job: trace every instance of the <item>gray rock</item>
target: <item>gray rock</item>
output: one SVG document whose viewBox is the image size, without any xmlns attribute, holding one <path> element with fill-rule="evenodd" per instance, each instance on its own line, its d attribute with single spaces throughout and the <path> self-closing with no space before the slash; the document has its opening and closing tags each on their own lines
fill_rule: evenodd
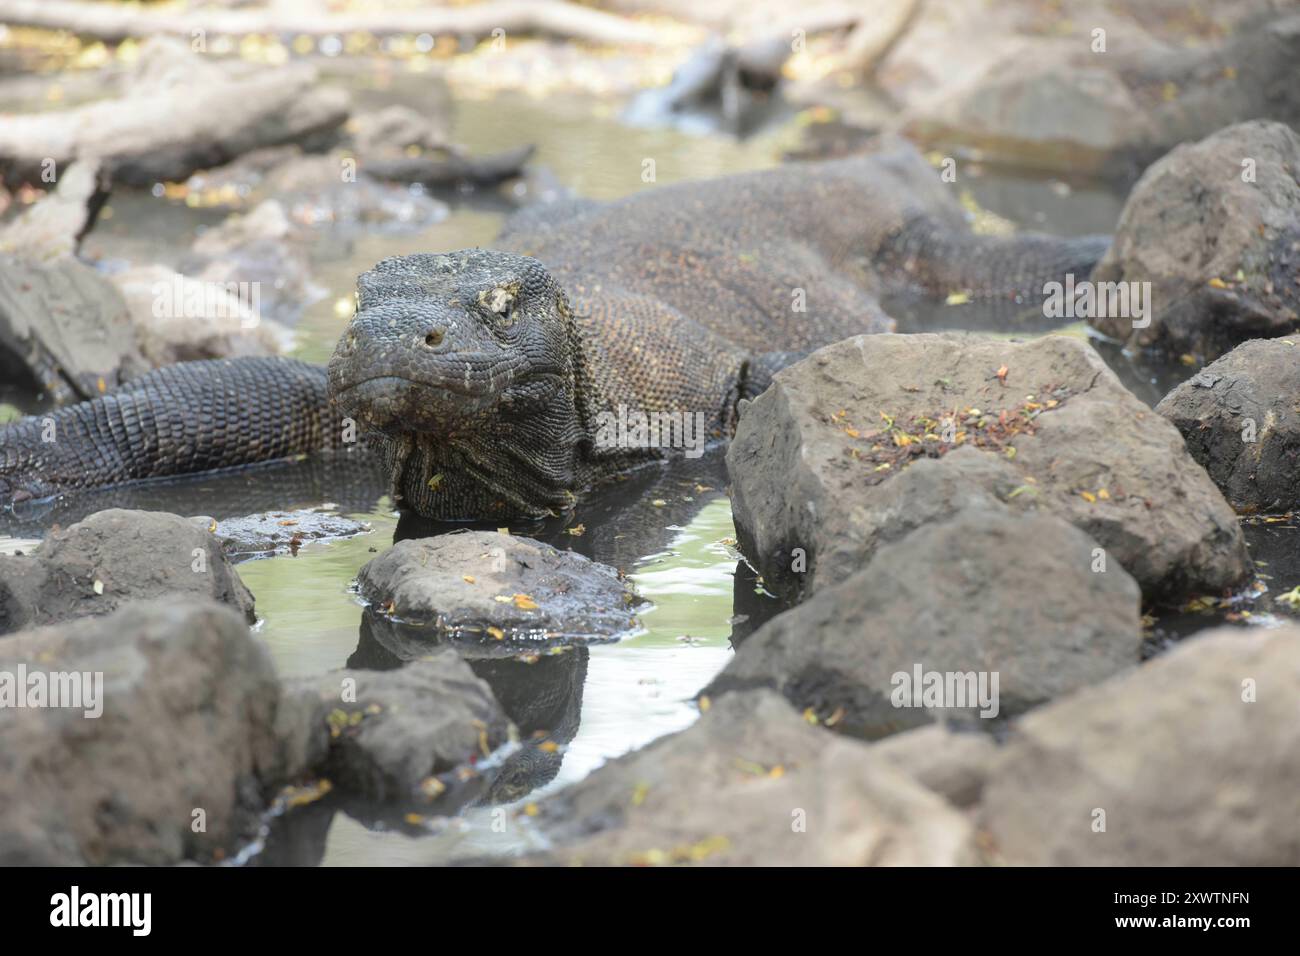
<svg viewBox="0 0 1300 956">
<path fill-rule="evenodd" d="M 164 513 L 113 509 L 97 513 L 65 529 L 51 532 L 33 555 L 0 556 L 0 634 L 75 618 L 108 614 L 135 600 L 165 598 L 179 604 L 204 598 L 229 605 L 250 623 L 254 620 L 254 599 L 229 563 L 215 537 L 186 518 Z"/>
<path fill-rule="evenodd" d="M 1096 542 L 1061 519 L 1048 515 L 1015 516 L 1002 507 L 968 509 L 943 522 L 921 528 L 899 542 L 882 546 L 864 569 L 768 622 L 740 645 L 733 660 L 702 693 L 713 698 L 730 691 L 758 686 L 776 688 L 801 710 L 808 709 L 840 732 L 872 739 L 943 718 L 989 727 L 1064 693 L 1101 680 L 1138 663 L 1141 645 L 1140 596 L 1135 581 L 1115 562 L 1103 573 L 1094 571 Z M 922 702 L 922 686 L 930 673 L 967 675 L 980 683 L 961 688 L 962 698 Z"/>
<path fill-rule="evenodd" d="M 873 744 L 870 751 L 875 757 L 882 758 L 961 809 L 972 807 L 978 803 L 988 776 L 988 769 L 998 752 L 998 747 L 991 736 L 982 733 L 956 732 L 937 723 L 891 736 Z"/>
<path fill-rule="evenodd" d="M 794 600 L 843 579 L 870 560 L 876 546 L 925 520 L 941 520 L 957 505 L 997 499 L 1018 510 L 1031 504 L 1064 518 L 1094 539 L 1139 582 L 1147 599 L 1170 599 L 1232 587 L 1251 573 L 1243 537 L 1231 508 L 1187 451 L 1177 430 L 1131 395 L 1084 340 L 1054 335 L 1026 342 L 992 340 L 958 333 L 857 336 L 827 347 L 777 374 L 771 388 L 744 409 L 727 456 L 738 535 L 743 549 L 775 592 Z M 946 465 L 910 474 L 928 456 Z M 961 445 L 979 446 L 960 458 L 946 454 Z M 948 419 L 953 444 L 942 441 Z"/>
<path fill-rule="evenodd" d="M 262 305 L 249 294 L 241 297 L 238 286 L 207 285 L 205 280 L 182 275 L 162 265 L 144 265 L 113 273 L 110 278 L 128 305 L 142 354 L 152 368 L 187 361 L 255 355 L 280 354 L 291 340 L 287 329 L 259 313 Z"/>
<path fill-rule="evenodd" d="M 0 254 L 0 368 L 7 371 L 6 379 L 26 382 L 59 404 L 93 398 L 148 369 L 137 347 L 134 327 L 125 302 L 112 283 L 81 262 L 67 258 L 39 264 Z"/>
<path fill-rule="evenodd" d="M 1300 627 L 1269 630 L 1222 628 L 1194 638 L 1129 673 L 1024 716 L 990 768 L 978 819 L 994 850 L 1009 864 L 1119 866 L 1294 866 L 1300 863 L 1300 743 Z"/>
<path fill-rule="evenodd" d="M 541 802 L 537 819 L 556 848 L 538 862 L 607 865 L 632 864 L 783 865 L 959 865 L 979 862 L 968 821 L 945 801 L 873 754 L 872 748 L 813 728 L 775 694 L 760 691 L 729 695 L 715 702 L 692 727 L 606 764 L 584 780 Z"/>
<path fill-rule="evenodd" d="M 1206 368 L 1197 376 L 1172 390 L 1155 409 L 1181 430 L 1190 453 L 1206 469 L 1233 507 L 1242 512 L 1283 512 L 1300 510 L 1300 337 L 1247 341 Z"/>
<path fill-rule="evenodd" d="M 296 555 L 300 547 L 312 542 L 340 540 L 371 532 L 370 524 L 324 509 L 303 509 L 286 512 L 268 512 L 225 519 L 218 522 L 208 516 L 190 519 L 217 537 L 224 553 L 234 558 L 288 553 Z"/>
<path fill-rule="evenodd" d="M 433 637 L 454 636 L 491 645 L 539 647 L 549 643 L 582 643 L 615 639 L 640 627 L 634 611 L 640 600 L 617 571 L 570 551 L 562 551 L 532 539 L 494 532 L 467 531 L 401 541 L 365 565 L 358 576 L 360 594 L 383 615 L 430 628 Z"/>
<path fill-rule="evenodd" d="M 239 841 L 254 836 L 259 814 L 280 782 L 281 753 L 273 733 L 279 690 L 268 653 L 235 612 L 207 601 L 133 604 L 108 617 L 33 630 L 0 640 L 0 696 L 7 676 L 65 673 L 102 673 L 102 715 L 88 719 L 84 707 L 0 708 L 0 865 L 142 864 L 167 865 L 186 860 L 213 860 L 229 854 Z M 203 811 L 204 828 L 195 830 L 195 810 Z"/>
<path fill-rule="evenodd" d="M 911 87 L 912 105 L 898 121 L 914 138 L 945 149 L 971 151 L 982 161 L 1065 171 L 1081 171 L 1127 179 L 1179 143 L 1200 138 L 1230 124 L 1265 116 L 1292 125 L 1300 121 L 1300 96 L 1283 80 L 1300 54 L 1300 15 L 1254 16 L 1225 38 L 1169 37 L 1165 44 L 1142 29 L 1186 19 L 1154 12 L 1144 2 L 1137 11 L 1119 12 L 1110 5 L 1070 12 L 1073 36 L 1043 36 L 1041 7 L 1025 3 L 1040 24 L 1012 37 L 986 5 L 966 4 L 967 13 L 985 22 L 972 34 L 969 22 L 926 33 L 914 30 L 910 53 L 928 45 L 929 66 L 940 70 L 940 82 L 925 84 L 926 76 L 894 73 L 902 63 L 885 64 L 885 74 Z M 1092 29 L 1107 26 L 1107 51 L 1095 51 Z M 947 3 L 934 15 L 947 19 L 951 8 Z M 1220 18 L 1216 10 L 1216 27 L 1237 16 Z M 910 51 L 900 48 L 897 58 L 906 58 Z"/>
<path fill-rule="evenodd" d="M 304 307 L 321 298 L 325 291 L 314 281 L 306 248 L 295 241 L 295 230 L 290 212 L 278 199 L 267 199 L 246 213 L 234 213 L 220 224 L 203 232 L 194 242 L 188 254 L 180 259 L 180 271 L 192 279 L 241 294 L 241 304 L 259 321 L 265 318 L 287 323 L 295 322 Z M 241 325 L 249 324 L 241 315 Z M 254 289 L 258 297 L 253 301 Z M 339 178 L 336 166 L 335 179 Z"/>
<path fill-rule="evenodd" d="M 1199 142 L 1181 145 L 1150 167 L 1135 186 L 1125 206 L 1111 248 L 1093 272 L 1094 282 L 1150 282 L 1151 325 L 1135 329 L 1131 318 L 1112 316 L 1094 318 L 1091 323 L 1101 332 L 1135 347 L 1157 347 L 1214 359 L 1245 339 L 1288 334 L 1300 325 L 1300 136 L 1284 124 L 1257 120 L 1225 128 Z M 1253 165 L 1254 181 L 1243 181 L 1247 162 Z"/>
<path fill-rule="evenodd" d="M 295 769 L 313 767 L 342 790 L 375 800 L 390 801 L 438 795 L 448 786 L 436 778 L 484 758 L 515 737 L 515 729 L 503 713 L 486 682 L 479 679 L 452 649 L 432 649 L 425 658 L 392 671 L 338 671 L 313 678 L 293 680 L 287 686 L 280 730 Z"/>
<path fill-rule="evenodd" d="M 450 146 L 451 108 L 450 96 L 444 86 L 435 85 L 432 110 L 427 102 L 422 104 L 426 112 L 419 112 L 404 105 L 391 105 L 378 110 L 362 112 L 350 118 L 345 128 L 350 137 L 352 146 L 363 160 L 375 157 L 404 154 L 409 148 L 428 149 L 440 149 Z"/>
</svg>

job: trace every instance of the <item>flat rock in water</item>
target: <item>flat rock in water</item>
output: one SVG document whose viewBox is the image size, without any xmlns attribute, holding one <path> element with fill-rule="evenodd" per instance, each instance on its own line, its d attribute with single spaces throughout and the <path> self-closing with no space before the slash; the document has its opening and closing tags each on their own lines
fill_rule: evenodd
<svg viewBox="0 0 1300 956">
<path fill-rule="evenodd" d="M 0 700 L 8 677 L 25 668 L 28 681 L 17 690 L 29 693 L 36 674 L 40 683 L 101 689 L 94 706 L 0 706 L 0 865 L 170 865 L 186 860 L 214 861 L 230 854 L 240 841 L 255 837 L 260 814 L 282 781 L 280 751 L 274 732 L 279 689 L 268 652 L 234 611 L 206 601 L 135 603 L 110 616 L 47 627 L 0 638 Z M 201 810 L 204 828 L 193 826 Z"/>
<path fill-rule="evenodd" d="M 515 737 L 515 728 L 505 716 L 490 689 L 451 648 L 433 649 L 425 658 L 392 671 L 345 670 L 287 682 L 279 729 L 296 767 L 311 767 L 346 792 L 381 801 L 407 800 L 422 796 L 431 801 L 449 787 L 440 777 L 481 760 Z"/>
<path fill-rule="evenodd" d="M 1149 601 L 1222 591 L 1246 580 L 1252 569 L 1234 513 L 1202 468 L 1189 456 L 1179 431 L 1132 396 L 1086 341 L 1057 335 L 1021 342 L 949 334 L 863 335 L 826 347 L 777 374 L 772 387 L 745 408 L 727 455 L 738 538 L 770 587 L 786 598 L 798 598 L 843 579 L 867 564 L 878 545 L 925 520 L 941 521 L 954 510 L 940 494 L 965 502 L 995 499 L 1017 509 L 1035 507 L 1058 515 L 1085 532 L 1138 581 Z M 951 460 L 942 470 L 909 474 L 931 456 Z M 971 447 L 960 459 L 949 452 Z"/>
<path fill-rule="evenodd" d="M 1207 471 L 1235 509 L 1244 512 L 1284 512 L 1300 510 L 1300 337 L 1252 340 L 1241 345 L 1171 391 L 1155 408 L 1182 432 L 1190 453 Z"/>
<path fill-rule="evenodd" d="M 600 865 L 660 864 L 753 865 L 779 860 L 785 865 L 959 865 L 978 862 L 971 824 L 947 802 L 871 752 L 872 748 L 813 727 L 771 691 L 732 694 L 714 702 L 693 726 L 608 763 L 582 781 L 540 802 L 537 821 L 556 849 L 533 862 Z"/>
<path fill-rule="evenodd" d="M 372 531 L 368 523 L 325 510 L 305 509 L 286 512 L 269 512 L 226 519 L 218 522 L 208 517 L 191 519 L 197 524 L 213 533 L 219 540 L 224 553 L 233 557 L 245 557 L 287 553 L 296 554 L 303 545 L 313 542 L 345 539 Z"/>
<path fill-rule="evenodd" d="M 1300 866 L 1300 645 L 1300 627 L 1274 629 L 1221 628 L 1193 638 L 1132 672 L 1067 697 L 1022 718 L 989 770 L 978 818 L 994 852 L 1007 863 L 1038 866 Z"/>
<path fill-rule="evenodd" d="M 1300 327 L 1300 137 L 1283 123 L 1256 120 L 1222 129 L 1198 142 L 1180 145 L 1147 169 L 1125 203 L 1111 248 L 1093 272 L 1093 283 L 1151 283 L 1147 299 L 1152 307 L 1149 324 L 1137 328 L 1133 316 L 1110 314 L 1089 320 L 1098 330 L 1133 347 L 1155 347 L 1214 359 L 1244 340 L 1288 334 Z M 1300 17 L 1295 20 L 1300 38 Z"/>
<path fill-rule="evenodd" d="M 924 526 L 899 542 L 882 546 L 865 568 L 767 623 L 742 643 L 731 662 L 701 694 L 711 697 L 756 686 L 772 687 L 840 732 L 872 739 L 937 720 L 957 720 L 987 729 L 1048 700 L 1138 664 L 1141 646 L 1140 595 L 1135 581 L 1115 562 L 1098 572 L 1096 542 L 1061 519 L 1047 514 L 1017 516 L 1000 507 L 968 509 L 941 523 Z M 944 689 L 943 696 L 931 696 L 929 685 Z"/>
<path fill-rule="evenodd" d="M 218 539 L 189 519 L 167 513 L 111 509 L 97 513 L 65 529 L 51 532 L 33 555 L 0 556 L 0 634 L 74 618 L 108 614 L 133 601 L 158 598 L 185 604 L 202 598 L 231 606 L 250 624 L 254 619 L 254 600 L 223 553 Z"/>
<path fill-rule="evenodd" d="M 573 552 L 562 551 L 532 539 L 495 532 L 469 531 L 401 541 L 365 565 L 358 576 L 360 593 L 381 615 L 430 629 L 431 638 L 449 635 L 492 644 L 499 641 L 515 646 L 542 646 L 548 643 L 582 643 L 615 639 L 640 628 L 635 612 L 641 601 L 619 572 Z"/>
</svg>

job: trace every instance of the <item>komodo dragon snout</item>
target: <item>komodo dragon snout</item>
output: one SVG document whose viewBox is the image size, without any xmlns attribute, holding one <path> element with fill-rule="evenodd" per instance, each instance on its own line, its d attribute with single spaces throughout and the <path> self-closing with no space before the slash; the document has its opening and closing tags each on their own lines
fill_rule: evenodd
<svg viewBox="0 0 1300 956">
<path fill-rule="evenodd" d="M 525 256 L 476 249 L 444 254 L 394 257 L 383 260 L 358 279 L 357 312 L 340 339 L 329 364 L 329 393 L 337 413 L 387 434 L 424 434 L 444 439 L 480 425 L 484 417 L 506 407 L 515 415 L 541 408 L 564 384 L 571 362 L 567 331 L 557 314 L 560 291 L 541 263 Z"/>
</svg>

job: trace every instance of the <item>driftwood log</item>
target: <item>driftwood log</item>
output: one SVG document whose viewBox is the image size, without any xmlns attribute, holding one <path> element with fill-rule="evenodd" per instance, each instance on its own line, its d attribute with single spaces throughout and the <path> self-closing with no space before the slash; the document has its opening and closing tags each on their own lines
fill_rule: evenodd
<svg viewBox="0 0 1300 956">
<path fill-rule="evenodd" d="M 292 64 L 281 68 L 241 72 L 216 69 L 196 70 L 190 78 L 153 86 L 141 83 L 121 97 L 54 112 L 0 116 L 0 173 L 6 183 L 39 182 L 42 170 L 52 161 L 59 168 L 81 158 L 99 158 L 114 182 L 133 186 L 182 180 L 197 170 L 220 165 L 253 149 L 302 141 L 334 130 L 347 120 L 349 101 L 344 90 L 317 85 L 317 72 L 307 64 Z"/>
</svg>

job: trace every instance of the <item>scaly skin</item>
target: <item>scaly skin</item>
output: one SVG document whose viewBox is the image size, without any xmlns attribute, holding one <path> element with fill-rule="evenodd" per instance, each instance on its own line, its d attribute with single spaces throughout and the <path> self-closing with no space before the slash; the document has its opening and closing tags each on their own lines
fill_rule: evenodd
<svg viewBox="0 0 1300 956">
<path fill-rule="evenodd" d="M 264 360 L 194 363 L 153 373 L 156 389 L 167 383 L 167 413 L 193 430 L 183 441 L 163 436 L 152 445 L 113 425 L 114 395 L 65 410 L 84 430 L 68 432 L 87 448 L 58 453 L 75 466 L 76 475 L 34 448 L 30 421 L 0 432 L 0 473 L 13 495 L 227 466 L 308 450 L 306 445 L 333 440 L 350 418 L 374 436 L 402 504 L 427 517 L 446 519 L 533 517 L 567 509 L 589 487 L 667 453 L 663 448 L 610 448 L 598 442 L 600 415 L 627 410 L 700 414 L 711 437 L 727 436 L 739 401 L 763 391 L 775 371 L 813 348 L 859 333 L 893 329 L 876 297 L 905 290 L 1032 302 L 1048 280 L 1088 273 L 1105 248 L 1104 240 L 1025 235 L 1006 238 L 974 236 L 946 210 L 924 200 L 912 157 L 870 155 L 649 190 L 613 203 L 571 202 L 526 212 L 508 224 L 495 250 L 388 258 L 358 280 L 358 309 L 329 364 L 329 391 L 335 410 L 291 411 L 277 394 L 295 389 L 294 376 L 268 374 L 256 397 L 267 413 L 251 431 L 236 428 L 211 436 L 201 366 Z M 130 404 L 141 419 L 156 400 L 147 390 Z M 277 421 L 287 439 L 279 445 L 266 439 Z M 275 414 L 310 420 L 306 428 Z M 203 454 L 185 450 L 199 439 Z"/>
</svg>

